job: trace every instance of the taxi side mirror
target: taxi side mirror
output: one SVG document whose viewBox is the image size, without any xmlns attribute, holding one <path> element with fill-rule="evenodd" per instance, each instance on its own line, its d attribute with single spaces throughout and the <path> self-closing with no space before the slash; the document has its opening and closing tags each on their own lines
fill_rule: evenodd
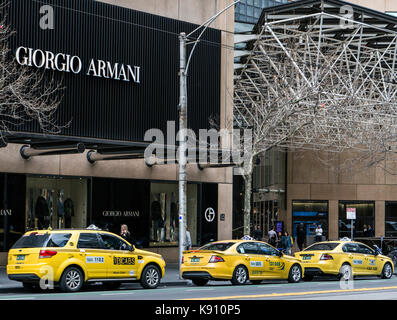
<svg viewBox="0 0 397 320">
<path fill-rule="evenodd" d="M 281 257 L 283 256 L 283 252 L 279 251 L 278 252 L 278 256 Z"/>
<path fill-rule="evenodd" d="M 129 251 L 133 252 L 135 249 L 133 245 L 130 245 L 129 247 Z"/>
</svg>

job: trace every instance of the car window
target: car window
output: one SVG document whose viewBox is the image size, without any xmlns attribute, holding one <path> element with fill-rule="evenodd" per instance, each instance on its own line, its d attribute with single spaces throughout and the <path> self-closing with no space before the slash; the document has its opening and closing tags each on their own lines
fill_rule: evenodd
<svg viewBox="0 0 397 320">
<path fill-rule="evenodd" d="M 94 249 L 101 249 L 101 247 L 99 243 L 98 237 L 96 233 L 81 233 L 78 241 L 77 248 Z"/>
<path fill-rule="evenodd" d="M 365 254 L 373 255 L 375 254 L 373 250 L 362 244 L 358 244 L 359 249 L 360 253 Z"/>
<path fill-rule="evenodd" d="M 69 240 L 71 236 L 71 233 L 52 233 L 47 243 L 47 247 L 64 247 L 67 243 Z"/>
<path fill-rule="evenodd" d="M 275 256 L 279 255 L 279 251 L 269 245 L 262 243 L 258 243 L 258 252 L 259 254 Z"/>
<path fill-rule="evenodd" d="M 319 244 L 314 244 L 310 246 L 303 250 L 306 251 L 330 251 L 335 249 L 339 244 L 340 243 L 317 243 Z"/>
<path fill-rule="evenodd" d="M 205 245 L 204 246 L 199 249 L 201 250 L 213 250 L 224 251 L 231 247 L 234 243 L 232 242 L 226 242 L 224 243 L 213 243 Z"/>
<path fill-rule="evenodd" d="M 359 248 L 357 244 L 353 243 L 348 243 L 344 245 L 342 249 L 344 251 L 342 252 L 353 253 L 360 253 L 359 250 Z"/>
<path fill-rule="evenodd" d="M 112 250 L 128 250 L 129 246 L 127 243 L 117 237 L 107 234 L 100 234 L 100 236 L 102 240 L 102 247 L 103 249 Z"/>
<path fill-rule="evenodd" d="M 34 232 L 30 234 L 22 236 L 13 246 L 12 249 L 30 248 L 34 248 L 45 247 L 50 236 L 48 233 L 42 234 Z"/>
<path fill-rule="evenodd" d="M 257 254 L 258 250 L 257 249 L 257 244 L 253 242 L 246 242 L 248 243 L 243 243 L 238 246 L 237 248 L 237 252 L 243 254 Z"/>
</svg>

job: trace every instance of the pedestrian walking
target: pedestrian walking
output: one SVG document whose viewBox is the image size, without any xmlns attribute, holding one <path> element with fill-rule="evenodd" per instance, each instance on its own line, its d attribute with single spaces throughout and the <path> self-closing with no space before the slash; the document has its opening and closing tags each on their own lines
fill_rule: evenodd
<svg viewBox="0 0 397 320">
<path fill-rule="evenodd" d="M 372 225 L 368 225 L 368 237 L 374 237 L 374 231 L 371 226 Z"/>
<path fill-rule="evenodd" d="M 186 228 L 185 237 L 185 250 L 191 250 L 192 246 L 191 236 L 189 231 Z"/>
<path fill-rule="evenodd" d="M 278 231 L 277 236 L 276 248 L 280 250 L 283 250 L 282 239 L 282 234 L 283 233 L 279 232 Z"/>
<path fill-rule="evenodd" d="M 293 240 L 292 238 L 287 231 L 286 231 L 282 237 L 282 245 L 283 249 L 287 255 L 291 255 L 292 253 Z"/>
<path fill-rule="evenodd" d="M 256 225 L 254 232 L 254 236 L 255 240 L 261 241 L 262 239 L 262 231 L 259 225 Z"/>
<path fill-rule="evenodd" d="M 368 237 L 368 230 L 367 225 L 364 224 L 363 227 L 363 235 L 364 237 Z"/>
<path fill-rule="evenodd" d="M 124 223 L 121 227 L 120 236 L 125 240 L 130 243 L 130 244 L 135 245 L 135 244 L 132 238 L 130 231 L 128 230 L 128 226 L 125 224 Z"/>
<path fill-rule="evenodd" d="M 274 228 L 273 226 L 269 232 L 268 231 L 268 236 L 269 240 L 268 241 L 270 245 L 275 246 L 276 246 L 277 242 L 277 234 L 274 229 Z"/>
<path fill-rule="evenodd" d="M 323 229 L 322 230 L 320 223 L 315 230 L 315 240 L 316 242 L 320 242 L 322 241 Z"/>
</svg>

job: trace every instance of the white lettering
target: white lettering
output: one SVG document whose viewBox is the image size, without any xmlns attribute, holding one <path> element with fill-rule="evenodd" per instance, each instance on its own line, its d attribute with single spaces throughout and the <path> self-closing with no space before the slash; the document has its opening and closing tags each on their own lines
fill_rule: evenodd
<svg viewBox="0 0 397 320">
<path fill-rule="evenodd" d="M 89 67 L 87 73 L 87 75 L 90 75 L 91 70 L 93 72 L 93 76 L 97 77 L 98 76 L 96 72 L 95 64 L 93 59 L 91 59 Z"/>
<path fill-rule="evenodd" d="M 70 68 L 73 73 L 78 74 L 81 70 L 82 66 L 82 62 L 78 56 L 73 56 L 70 60 Z M 76 59 L 78 63 L 78 66 L 77 71 L 74 67 L 76 66 L 74 66 L 74 62 Z"/>
<path fill-rule="evenodd" d="M 21 58 L 20 54 L 21 50 L 24 50 L 25 54 L 27 49 L 26 47 L 19 47 L 18 49 L 17 47 L 16 54 L 16 58 L 17 62 L 21 65 L 27 65 L 28 61 L 28 58 L 25 56 L 21 62 Z"/>
</svg>

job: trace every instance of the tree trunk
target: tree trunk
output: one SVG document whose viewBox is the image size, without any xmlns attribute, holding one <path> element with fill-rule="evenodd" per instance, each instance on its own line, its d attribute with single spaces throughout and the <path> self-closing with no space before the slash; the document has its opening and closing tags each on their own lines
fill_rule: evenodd
<svg viewBox="0 0 397 320">
<path fill-rule="evenodd" d="M 250 223 L 251 205 L 252 185 L 252 174 L 250 171 L 250 174 L 249 174 L 244 177 L 245 183 L 244 204 L 244 235 L 250 235 Z"/>
</svg>

